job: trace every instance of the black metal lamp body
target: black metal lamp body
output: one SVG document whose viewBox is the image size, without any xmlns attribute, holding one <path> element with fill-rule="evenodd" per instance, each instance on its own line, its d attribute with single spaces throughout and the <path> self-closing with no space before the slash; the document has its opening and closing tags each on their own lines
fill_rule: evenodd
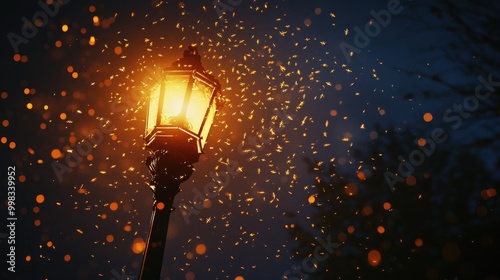
<svg viewBox="0 0 500 280">
<path fill-rule="evenodd" d="M 201 58 L 195 47 L 190 46 L 184 53 L 183 58 L 179 59 L 164 71 L 164 76 L 159 85 L 154 88 L 149 98 L 145 137 L 146 148 L 152 152 L 146 163 L 152 175 L 151 188 L 154 193 L 153 211 L 140 274 L 140 280 L 153 280 L 160 279 L 169 219 L 175 195 L 180 191 L 180 184 L 188 179 L 193 171 L 192 165 L 197 162 L 205 144 L 210 129 L 213 123 L 216 113 L 222 106 L 221 90 L 219 82 L 212 76 L 205 72 L 201 64 Z"/>
</svg>

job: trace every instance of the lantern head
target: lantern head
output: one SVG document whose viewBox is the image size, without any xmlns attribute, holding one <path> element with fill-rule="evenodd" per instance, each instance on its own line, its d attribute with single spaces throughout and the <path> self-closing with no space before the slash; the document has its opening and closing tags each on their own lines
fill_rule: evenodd
<svg viewBox="0 0 500 280">
<path fill-rule="evenodd" d="M 154 150 L 163 149 L 180 153 L 187 158 L 192 159 L 196 162 L 201 154 L 217 112 L 222 106 L 221 88 L 219 82 L 211 75 L 206 73 L 201 63 L 201 57 L 194 46 L 190 46 L 184 53 L 183 57 L 175 62 L 163 72 L 163 76 L 161 80 L 153 89 L 149 98 L 145 137 L 147 149 Z"/>
</svg>

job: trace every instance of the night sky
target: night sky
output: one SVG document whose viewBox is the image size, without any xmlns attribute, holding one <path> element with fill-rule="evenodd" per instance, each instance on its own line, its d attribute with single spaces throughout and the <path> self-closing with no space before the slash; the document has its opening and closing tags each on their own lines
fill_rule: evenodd
<svg viewBox="0 0 500 280">
<path fill-rule="evenodd" d="M 370 12 L 388 9 L 388 1 L 233 1 L 237 6 L 214 6 L 212 1 L 82 1 L 72 0 L 51 9 L 46 22 L 40 19 L 36 31 L 23 24 L 23 17 L 32 22 L 33 15 L 46 13 L 36 1 L 9 1 L 2 10 L 0 57 L 2 68 L 0 88 L 0 143 L 2 190 L 2 223 L 7 224 L 7 206 L 8 166 L 15 166 L 15 273 L 7 271 L 7 263 L 2 261 L 2 279 L 127 279 L 137 279 L 151 214 L 152 193 L 149 187 L 150 174 L 144 163 L 148 155 L 143 138 L 146 114 L 146 96 L 159 72 L 180 57 L 190 44 L 197 44 L 205 68 L 220 81 L 227 102 L 217 116 L 205 149 L 190 179 L 183 184 L 173 206 L 185 205 L 184 211 L 177 209 L 171 214 L 163 271 L 163 279 L 278 279 L 296 263 L 291 256 L 295 243 L 289 236 L 287 228 L 293 221 L 284 213 L 293 212 L 299 221 L 306 222 L 311 212 L 314 175 L 308 173 L 303 157 L 333 163 L 346 172 L 356 172 L 362 165 L 352 157 L 353 148 L 374 139 L 373 124 L 426 128 L 433 113 L 440 114 L 449 103 L 444 99 L 423 99 L 417 95 L 432 84 L 419 75 L 410 75 L 397 69 L 441 69 L 449 67 L 418 52 L 445 39 L 438 34 L 417 33 L 411 20 L 404 19 L 412 12 L 406 0 L 402 1 L 389 23 L 359 52 L 347 58 L 340 47 L 341 41 L 353 45 L 354 27 L 363 28 L 373 17 Z M 200 213 L 188 215 L 185 210 L 193 206 L 193 197 L 211 180 L 211 171 L 228 181 L 217 197 L 205 201 Z M 7 255 L 7 228 L 1 227 L 1 255 Z M 228 163 L 236 166 L 237 175 L 228 174 Z M 260 139 L 266 142 L 256 148 L 251 143 Z M 463 77 L 450 75 L 450 81 L 463 81 Z M 233 9 L 220 15 L 217 10 L 223 7 Z M 89 152 L 82 144 L 93 142 Z"/>
</svg>

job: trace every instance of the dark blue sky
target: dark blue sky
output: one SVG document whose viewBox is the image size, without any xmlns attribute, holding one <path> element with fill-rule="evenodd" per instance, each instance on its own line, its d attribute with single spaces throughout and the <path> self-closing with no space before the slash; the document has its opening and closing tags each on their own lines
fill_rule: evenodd
<svg viewBox="0 0 500 280">
<path fill-rule="evenodd" d="M 325 161 L 333 161 L 354 171 L 360 163 L 350 162 L 352 147 L 369 141 L 373 124 L 425 126 L 421 116 L 428 111 L 440 113 L 444 105 L 421 98 L 419 91 L 427 86 L 425 81 L 396 71 L 398 67 L 425 69 L 429 60 L 416 56 L 418 44 L 437 37 L 413 34 L 412 24 L 395 16 L 349 64 L 338 46 L 343 41 L 352 44 L 354 27 L 363 28 L 372 17 L 369 11 L 387 9 L 387 1 L 353 1 L 346 3 L 327 1 L 281 1 L 269 2 L 244 0 L 220 20 L 211 1 L 169 1 L 153 8 L 147 1 L 73 1 L 61 6 L 35 36 L 19 46 L 19 57 L 8 40 L 9 32 L 21 35 L 22 17 L 30 18 L 42 8 L 34 1 L 9 2 L 9 9 L 4 9 L 1 28 L 0 57 L 2 68 L 0 110 L 1 121 L 9 120 L 0 128 L 2 165 L 2 179 L 7 166 L 15 166 L 20 180 L 16 192 L 16 214 L 18 218 L 16 249 L 17 271 L 13 279 L 112 279 L 123 268 L 127 275 L 138 275 L 142 254 L 133 250 L 133 245 L 145 239 L 151 212 L 152 194 L 147 185 L 149 174 L 144 163 L 147 153 L 142 147 L 145 113 L 144 100 L 131 98 L 134 94 L 146 88 L 139 82 L 148 80 L 148 70 L 169 66 L 192 43 L 198 44 L 204 67 L 217 77 L 222 85 L 227 102 L 210 134 L 206 151 L 190 180 L 182 185 L 175 204 L 191 204 L 195 188 L 201 190 L 211 179 L 207 176 L 212 170 L 224 175 L 227 162 L 236 160 L 240 171 L 211 203 L 210 207 L 191 217 L 188 225 L 178 210 L 172 213 L 163 274 L 170 279 L 239 279 L 277 279 L 293 265 L 289 255 L 295 243 L 289 239 L 285 226 L 292 222 L 283 215 L 288 211 L 295 212 L 305 224 L 311 209 L 308 202 L 313 180 L 306 172 L 302 158 L 306 156 Z M 111 134 L 103 133 L 103 140 L 93 147 L 92 153 L 59 180 L 53 169 L 53 162 L 64 163 L 65 157 L 87 136 L 81 131 L 97 129 L 102 119 L 108 120 L 115 129 Z M 280 121 L 273 109 L 295 115 L 272 140 L 249 162 L 249 154 L 238 153 L 238 146 Z M 405 15 L 411 9 L 401 2 L 403 11 L 397 16 Z M 412 102 L 404 97 L 409 92 L 416 94 Z M 196 253 L 199 244 L 206 246 L 206 252 Z M 128 110 L 117 110 L 113 104 Z"/>
</svg>

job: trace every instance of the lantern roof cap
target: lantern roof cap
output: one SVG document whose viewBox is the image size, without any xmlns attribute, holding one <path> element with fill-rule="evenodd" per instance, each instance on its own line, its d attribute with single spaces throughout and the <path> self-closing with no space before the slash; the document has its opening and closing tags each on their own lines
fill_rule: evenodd
<svg viewBox="0 0 500 280">
<path fill-rule="evenodd" d="M 194 45 L 190 45 L 187 50 L 184 51 L 183 55 L 184 56 L 173 63 L 172 64 L 172 68 L 179 69 L 195 69 L 200 71 L 204 71 L 204 68 L 201 63 L 201 56 L 198 52 L 197 47 Z"/>
</svg>

